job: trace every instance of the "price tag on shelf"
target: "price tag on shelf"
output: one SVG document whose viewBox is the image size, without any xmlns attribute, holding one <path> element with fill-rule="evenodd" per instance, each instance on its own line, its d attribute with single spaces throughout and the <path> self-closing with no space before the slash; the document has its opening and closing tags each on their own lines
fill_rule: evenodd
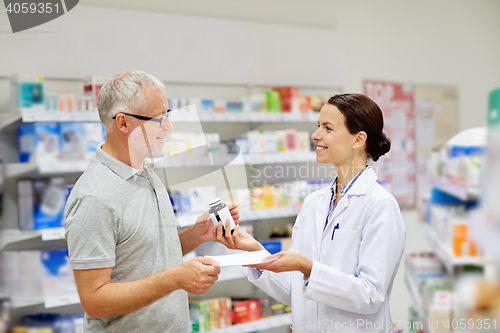
<svg viewBox="0 0 500 333">
<path fill-rule="evenodd" d="M 57 307 L 74 304 L 79 304 L 80 302 L 79 296 L 78 293 L 70 293 L 72 294 L 67 294 L 50 296 L 46 296 L 44 299 L 44 304 L 45 308 L 50 308 Z"/>
<path fill-rule="evenodd" d="M 65 237 L 64 228 L 63 227 L 59 228 L 41 229 L 41 235 L 42 241 L 47 241 L 64 239 Z"/>
</svg>

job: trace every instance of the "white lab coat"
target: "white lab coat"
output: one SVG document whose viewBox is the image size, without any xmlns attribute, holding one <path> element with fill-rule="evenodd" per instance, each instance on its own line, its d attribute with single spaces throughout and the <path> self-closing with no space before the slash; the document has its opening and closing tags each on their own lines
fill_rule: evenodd
<svg viewBox="0 0 500 333">
<path fill-rule="evenodd" d="M 406 232 L 398 204 L 393 196 L 376 182 L 377 176 L 369 166 L 353 184 L 346 194 L 339 201 L 324 230 L 327 215 L 330 207 L 331 191 L 330 186 L 321 189 L 307 196 L 293 228 L 290 251 L 298 252 L 314 261 L 310 277 L 306 285 L 303 274 L 297 271 L 278 273 L 265 271 L 261 274 L 255 269 L 249 269 L 248 279 L 272 297 L 292 307 L 292 332 L 393 332 L 389 303 L 394 278 L 397 272 L 404 249 Z M 331 240 L 334 226 L 338 223 L 339 227 Z"/>
</svg>

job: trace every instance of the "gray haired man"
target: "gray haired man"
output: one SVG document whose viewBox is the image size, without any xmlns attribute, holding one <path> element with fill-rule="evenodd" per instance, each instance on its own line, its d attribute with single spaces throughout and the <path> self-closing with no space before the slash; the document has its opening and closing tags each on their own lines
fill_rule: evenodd
<svg viewBox="0 0 500 333">
<path fill-rule="evenodd" d="M 96 153 L 89 166 L 76 183 L 67 203 L 65 211 L 65 231 L 71 263 L 85 315 L 84 332 L 191 332 L 188 310 L 187 292 L 198 294 L 206 293 L 217 279 L 220 269 L 213 259 L 199 257 L 183 264 L 182 256 L 203 243 L 214 239 L 215 231 L 207 212 L 201 215 L 193 226 L 178 232 L 168 194 L 163 184 L 151 167 L 144 163 L 145 158 L 157 155 L 162 150 L 166 133 L 174 128 L 168 117 L 169 107 L 163 83 L 152 76 L 140 71 L 127 71 L 117 75 L 101 89 L 98 98 L 98 107 L 100 118 L 106 130 L 106 141 L 97 148 Z M 231 213 L 236 223 L 240 219 L 235 205 L 230 205 Z"/>
</svg>

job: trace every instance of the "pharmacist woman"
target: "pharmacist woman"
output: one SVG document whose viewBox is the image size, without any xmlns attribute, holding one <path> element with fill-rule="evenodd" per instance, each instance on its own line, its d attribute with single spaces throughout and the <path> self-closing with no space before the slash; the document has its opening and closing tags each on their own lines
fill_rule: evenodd
<svg viewBox="0 0 500 333">
<path fill-rule="evenodd" d="M 401 260 L 405 243 L 405 228 L 398 205 L 394 197 L 378 183 L 375 168 L 366 165 L 369 158 L 375 161 L 390 150 L 390 142 L 383 131 L 384 120 L 381 110 L 374 101 L 362 94 L 342 94 L 333 97 L 321 108 L 317 130 L 311 135 L 316 144 L 316 158 L 319 163 L 333 163 L 337 172 L 337 177 L 330 186 L 321 189 L 307 196 L 293 228 L 290 249 L 265 258 L 266 263 L 255 265 L 249 270 L 248 279 L 275 299 L 292 307 L 292 332 L 393 332 L 389 303 L 393 282 Z M 220 222 L 215 237 L 230 248 L 251 251 L 263 249 L 262 245 L 246 233 L 239 231 L 222 238 L 222 226 Z"/>
</svg>

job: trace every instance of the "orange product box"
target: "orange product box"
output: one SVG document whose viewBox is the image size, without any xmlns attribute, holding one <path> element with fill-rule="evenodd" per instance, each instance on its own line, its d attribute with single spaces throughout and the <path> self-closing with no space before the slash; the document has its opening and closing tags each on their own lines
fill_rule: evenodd
<svg viewBox="0 0 500 333">
<path fill-rule="evenodd" d="M 478 248 L 476 243 L 469 239 L 468 234 L 468 223 L 455 223 L 453 226 L 453 252 L 455 256 L 460 257 L 474 256 L 478 256 Z"/>
<path fill-rule="evenodd" d="M 311 102 L 311 96 L 299 96 L 299 100 L 300 108 L 301 113 L 307 113 L 311 111 L 312 111 Z"/>
</svg>

